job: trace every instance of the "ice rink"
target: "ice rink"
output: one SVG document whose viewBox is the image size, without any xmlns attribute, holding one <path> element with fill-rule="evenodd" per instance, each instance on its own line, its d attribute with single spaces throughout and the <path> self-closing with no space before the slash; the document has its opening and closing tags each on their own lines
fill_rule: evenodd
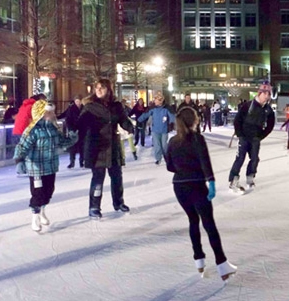
<svg viewBox="0 0 289 301">
<path fill-rule="evenodd" d="M 68 171 L 68 154 L 61 155 L 60 169 L 56 178 L 56 189 L 51 202 L 46 211 L 51 221 L 39 234 L 31 230 L 31 213 L 28 207 L 30 195 L 27 176 L 16 177 L 15 166 L 0 167 L 0 301 L 188 301 L 289 301 L 289 158 L 287 148 L 287 133 L 279 130 L 279 126 L 261 144 L 260 161 L 256 178 L 256 189 L 241 196 L 230 192 L 228 188 L 228 175 L 236 153 L 237 139 L 233 140 L 232 148 L 227 148 L 233 131 L 232 127 L 213 127 L 212 132 L 205 134 L 216 179 L 217 196 L 213 201 L 215 217 L 226 255 L 229 261 L 238 266 L 238 273 L 225 285 L 217 273 L 213 255 L 206 233 L 202 230 L 202 242 L 207 256 L 205 278 L 201 278 L 195 267 L 188 229 L 188 220 L 175 198 L 171 181 L 173 175 L 167 171 L 164 162 L 159 166 L 155 166 L 150 137 L 146 137 L 146 148 L 138 148 L 138 160 L 134 161 L 127 145 L 126 148 L 127 163 L 123 169 L 125 202 L 132 210 L 129 214 L 115 212 L 112 205 L 108 175 L 106 176 L 102 206 L 103 217 L 99 222 L 88 219 L 88 193 L 90 181 L 90 170 L 84 170 L 77 167 Z M 241 183 L 245 184 L 245 164 L 241 173 Z"/>
</svg>

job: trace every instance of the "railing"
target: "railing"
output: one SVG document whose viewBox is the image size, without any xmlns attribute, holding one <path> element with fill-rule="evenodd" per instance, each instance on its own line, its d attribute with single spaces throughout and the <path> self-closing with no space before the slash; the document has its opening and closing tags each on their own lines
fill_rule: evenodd
<svg viewBox="0 0 289 301">
<path fill-rule="evenodd" d="M 8 18 L 6 18 L 0 17 L 0 29 L 2 29 L 13 32 L 20 32 L 21 30 L 20 22 L 14 19 Z"/>
<path fill-rule="evenodd" d="M 15 147 L 19 140 L 19 137 L 13 135 L 12 133 L 14 125 L 0 125 L 0 166 L 2 165 L 6 165 L 4 161 L 11 161 L 13 157 Z"/>
</svg>

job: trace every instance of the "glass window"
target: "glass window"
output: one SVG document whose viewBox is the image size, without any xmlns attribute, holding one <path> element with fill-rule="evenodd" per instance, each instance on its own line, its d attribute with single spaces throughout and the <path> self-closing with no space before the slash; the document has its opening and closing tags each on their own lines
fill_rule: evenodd
<svg viewBox="0 0 289 301">
<path fill-rule="evenodd" d="M 230 4 L 241 4 L 241 0 L 230 0 Z"/>
<path fill-rule="evenodd" d="M 289 57 L 285 56 L 286 57 L 281 57 L 281 69 L 283 73 L 289 73 Z"/>
<path fill-rule="evenodd" d="M 184 26 L 187 27 L 193 27 L 197 26 L 195 24 L 195 14 L 193 13 L 185 13 L 184 20 Z"/>
<path fill-rule="evenodd" d="M 155 11 L 146 11 L 145 14 L 145 24 L 148 25 L 156 25 L 157 21 L 157 12 Z"/>
<path fill-rule="evenodd" d="M 184 0 L 184 3 L 187 4 L 195 4 L 196 1 L 194 0 Z"/>
<path fill-rule="evenodd" d="M 200 4 L 210 4 L 211 2 L 211 0 L 200 0 Z"/>
<path fill-rule="evenodd" d="M 231 36 L 230 39 L 231 48 L 234 49 L 241 49 L 241 37 L 239 36 Z"/>
<path fill-rule="evenodd" d="M 123 24 L 126 25 L 135 25 L 135 11 L 131 10 L 127 10 L 123 12 Z"/>
<path fill-rule="evenodd" d="M 215 26 L 218 27 L 225 27 L 226 25 L 226 14 L 224 13 L 216 13 L 215 16 Z"/>
<path fill-rule="evenodd" d="M 211 25 L 211 17 L 210 13 L 200 13 L 200 27 L 210 27 Z"/>
<path fill-rule="evenodd" d="M 245 18 L 245 26 L 248 27 L 256 27 L 256 14 L 254 13 L 246 13 Z"/>
<path fill-rule="evenodd" d="M 289 33 L 281 33 L 281 48 L 289 48 Z"/>
<path fill-rule="evenodd" d="M 200 48 L 203 49 L 210 49 L 211 47 L 211 37 L 209 36 L 201 36 L 200 39 Z"/>
<path fill-rule="evenodd" d="M 288 25 L 289 23 L 289 10 L 281 10 L 281 24 L 286 25 Z"/>
<path fill-rule="evenodd" d="M 217 4 L 221 4 L 226 3 L 226 0 L 215 0 L 214 3 Z"/>
<path fill-rule="evenodd" d="M 224 36 L 216 36 L 215 39 L 215 47 L 219 49 L 220 48 L 226 48 L 226 37 Z"/>
<path fill-rule="evenodd" d="M 245 41 L 245 48 L 248 50 L 256 50 L 257 48 L 257 41 L 255 36 L 246 36 Z"/>
<path fill-rule="evenodd" d="M 241 14 L 239 13 L 231 13 L 230 16 L 230 26 L 233 27 L 241 27 Z"/>
<path fill-rule="evenodd" d="M 146 34 L 145 37 L 145 47 L 151 47 L 155 46 L 157 39 L 157 38 L 156 34 Z"/>
<path fill-rule="evenodd" d="M 245 0 L 245 4 L 256 4 L 256 0 Z"/>
<path fill-rule="evenodd" d="M 185 38 L 185 50 L 194 49 L 195 49 L 196 39 L 194 35 L 187 35 Z"/>
</svg>

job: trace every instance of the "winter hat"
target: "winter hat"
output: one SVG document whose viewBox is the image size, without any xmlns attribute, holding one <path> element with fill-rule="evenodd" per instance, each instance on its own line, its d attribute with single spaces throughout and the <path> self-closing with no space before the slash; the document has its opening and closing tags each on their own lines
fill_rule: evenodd
<svg viewBox="0 0 289 301">
<path fill-rule="evenodd" d="M 37 123 L 40 119 L 42 119 L 46 111 L 53 111 L 55 110 L 55 106 L 51 103 L 49 103 L 45 100 L 38 100 L 33 104 L 31 112 L 32 116 L 32 119 L 25 132 L 27 136 L 31 130 Z M 57 127 L 58 127 L 57 124 L 53 124 Z"/>
<path fill-rule="evenodd" d="M 270 92 L 268 93 L 272 94 L 272 87 L 268 81 L 266 81 L 262 83 L 259 87 L 258 91 L 259 93 L 266 92 Z"/>
</svg>

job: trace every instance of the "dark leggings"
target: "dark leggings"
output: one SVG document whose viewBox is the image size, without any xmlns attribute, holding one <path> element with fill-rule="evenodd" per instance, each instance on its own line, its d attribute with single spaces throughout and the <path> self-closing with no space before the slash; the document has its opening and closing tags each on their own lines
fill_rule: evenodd
<svg viewBox="0 0 289 301">
<path fill-rule="evenodd" d="M 30 181 L 30 189 L 32 197 L 31 197 L 29 206 L 37 213 L 40 211 L 40 207 L 43 206 L 47 205 L 49 203 L 54 191 L 55 179 L 56 174 L 50 174 L 52 175 L 41 176 L 42 186 L 43 187 L 35 188 L 34 185 L 34 177 L 29 177 Z"/>
<path fill-rule="evenodd" d="M 174 183 L 174 191 L 177 198 L 180 204 L 186 213 L 188 217 L 189 221 L 189 231 L 193 249 L 194 253 L 194 259 L 200 259 L 205 258 L 205 254 L 202 249 L 200 229 L 199 225 L 201 217 L 203 226 L 207 233 L 209 238 L 209 241 L 215 255 L 216 264 L 220 264 L 226 261 L 226 258 L 224 253 L 222 247 L 220 236 L 216 227 L 213 215 L 213 209 L 212 202 L 208 201 L 207 198 L 208 190 L 205 182 L 198 183 L 192 182 L 187 182 L 185 183 Z"/>
</svg>

